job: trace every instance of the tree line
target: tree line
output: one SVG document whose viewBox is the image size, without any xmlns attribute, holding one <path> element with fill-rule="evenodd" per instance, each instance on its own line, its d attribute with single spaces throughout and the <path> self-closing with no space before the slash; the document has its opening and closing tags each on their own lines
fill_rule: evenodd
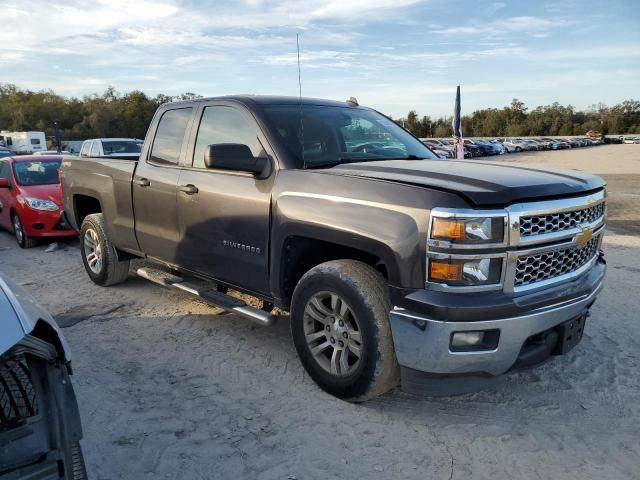
<svg viewBox="0 0 640 480">
<path fill-rule="evenodd" d="M 602 104 L 593 105 L 583 112 L 570 105 L 566 106 L 555 103 L 529 110 L 523 102 L 513 99 L 510 105 L 500 109 L 496 108 L 478 110 L 462 118 L 463 135 L 467 137 L 560 136 L 583 135 L 590 130 L 604 134 L 640 134 L 640 101 L 626 100 L 612 107 Z M 419 117 L 417 111 L 413 110 L 404 118 L 394 120 L 419 137 L 448 137 L 452 135 L 452 117 L 441 117 L 435 120 L 428 116 Z"/>
<path fill-rule="evenodd" d="M 196 94 L 186 93 L 176 96 L 159 95 L 152 97 L 138 90 L 123 94 L 110 87 L 101 95 L 94 94 L 78 98 L 68 98 L 57 94 L 51 90 L 36 91 L 26 90 L 11 84 L 0 84 L 0 129 L 12 131 L 44 131 L 48 137 L 53 137 L 56 122 L 63 140 L 80 140 L 99 137 L 120 137 L 143 138 L 153 115 L 158 106 L 166 102 L 198 98 Z"/>
<path fill-rule="evenodd" d="M 56 122 L 63 140 L 79 140 L 98 137 L 123 137 L 144 138 L 148 126 L 157 107 L 166 102 L 199 98 L 196 94 L 188 92 L 177 96 L 159 95 L 152 97 L 138 90 L 123 94 L 110 87 L 101 95 L 95 94 L 78 98 L 61 96 L 50 90 L 34 91 L 19 88 L 15 84 L 0 84 L 0 129 L 14 131 L 44 131 L 48 137 L 53 137 Z M 601 104 L 595 105 L 583 111 L 556 103 L 529 110 L 522 101 L 514 99 L 509 106 L 478 110 L 462 118 L 463 134 L 469 137 L 485 137 L 582 135 L 590 129 L 605 134 L 640 134 L 640 101 L 628 100 L 611 107 Z M 452 135 L 451 117 L 432 118 L 428 116 L 420 116 L 413 110 L 404 118 L 394 120 L 419 137 L 448 137 Z"/>
</svg>

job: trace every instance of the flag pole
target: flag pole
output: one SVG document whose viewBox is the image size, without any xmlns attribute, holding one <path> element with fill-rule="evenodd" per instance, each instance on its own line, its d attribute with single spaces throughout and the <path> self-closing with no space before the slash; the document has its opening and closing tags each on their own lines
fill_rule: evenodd
<svg viewBox="0 0 640 480">
<path fill-rule="evenodd" d="M 461 108 L 460 87 L 458 84 L 456 92 L 456 97 L 454 111 L 454 115 L 452 123 L 453 130 L 453 134 L 455 141 L 456 159 L 464 159 L 464 146 L 462 133 L 461 118 Z"/>
</svg>

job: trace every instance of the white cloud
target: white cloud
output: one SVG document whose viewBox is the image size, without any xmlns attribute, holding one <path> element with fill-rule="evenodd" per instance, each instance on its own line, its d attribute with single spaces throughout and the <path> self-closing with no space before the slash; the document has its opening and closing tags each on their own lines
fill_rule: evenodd
<svg viewBox="0 0 640 480">
<path fill-rule="evenodd" d="M 431 31 L 434 33 L 448 35 L 479 35 L 498 36 L 517 33 L 526 34 L 539 37 L 543 36 L 547 36 L 550 31 L 562 27 L 566 27 L 576 23 L 576 20 L 566 19 L 550 19 L 532 16 L 517 16 L 498 20 L 491 22 L 477 22 L 472 25 L 450 27 L 442 29 L 435 29 Z"/>
</svg>

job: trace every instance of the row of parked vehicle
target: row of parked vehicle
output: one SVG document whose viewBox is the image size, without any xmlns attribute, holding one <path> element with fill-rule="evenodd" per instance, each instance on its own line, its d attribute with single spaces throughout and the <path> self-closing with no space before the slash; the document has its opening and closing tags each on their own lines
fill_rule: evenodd
<svg viewBox="0 0 640 480">
<path fill-rule="evenodd" d="M 599 145 L 606 143 L 602 139 L 574 137 L 570 138 L 521 138 L 510 137 L 506 138 L 480 138 L 464 139 L 464 158 L 471 158 L 505 154 L 525 151 L 558 150 Z M 455 158 L 455 146 L 452 139 L 435 139 L 425 138 L 420 140 L 441 158 Z M 636 143 L 622 137 L 606 137 L 607 143 Z"/>
</svg>

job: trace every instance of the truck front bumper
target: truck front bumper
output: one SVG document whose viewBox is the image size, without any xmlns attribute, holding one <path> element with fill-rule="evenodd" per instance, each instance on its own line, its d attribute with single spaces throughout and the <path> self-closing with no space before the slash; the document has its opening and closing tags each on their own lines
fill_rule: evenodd
<svg viewBox="0 0 640 480">
<path fill-rule="evenodd" d="M 415 393 L 433 393 L 429 391 L 421 392 L 420 384 L 437 386 L 439 379 L 462 379 L 468 388 L 462 390 L 475 390 L 475 380 L 500 375 L 521 364 L 532 364 L 532 359 L 540 361 L 548 357 L 556 347 L 558 336 L 554 331 L 559 325 L 572 320 L 583 322 L 602 287 L 605 266 L 599 262 L 593 270 L 575 283 L 581 292 L 568 298 L 562 296 L 555 290 L 549 293 L 557 298 L 555 302 L 541 302 L 542 306 L 532 308 L 524 312 L 498 318 L 480 319 L 476 310 L 473 321 L 462 321 L 454 314 L 455 306 L 449 306 L 446 311 L 457 321 L 451 321 L 402 308 L 394 307 L 390 313 L 390 320 L 396 355 L 401 368 L 403 390 Z M 500 332 L 495 347 L 475 350 L 459 351 L 452 347 L 453 334 L 460 332 L 487 332 Z M 539 352 L 532 354 L 532 336 L 537 340 Z M 565 286 L 565 292 L 572 290 L 571 286 Z M 527 299 L 521 297 L 520 301 L 526 303 Z M 541 337 L 548 340 L 546 345 Z M 547 331 L 555 336 L 547 335 Z"/>
</svg>

